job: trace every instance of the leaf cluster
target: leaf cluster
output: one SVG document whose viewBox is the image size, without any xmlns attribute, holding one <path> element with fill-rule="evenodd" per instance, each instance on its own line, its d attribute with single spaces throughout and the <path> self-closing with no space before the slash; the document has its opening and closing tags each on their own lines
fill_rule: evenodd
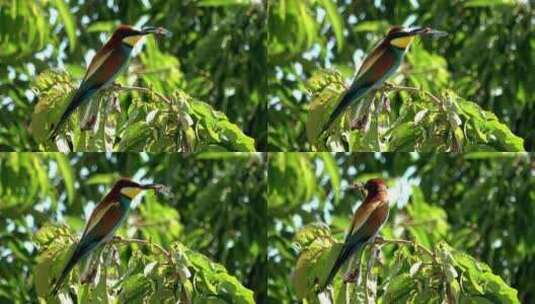
<svg viewBox="0 0 535 304">
<path fill-rule="evenodd" d="M 386 152 L 405 151 L 439 152 L 484 151 L 524 151 L 524 141 L 516 135 L 492 113 L 484 110 L 475 103 L 464 99 L 449 91 L 438 97 L 424 90 L 412 87 L 386 86 L 378 93 L 361 102 L 361 106 L 343 116 L 334 127 L 334 135 L 320 134 L 345 89 L 342 76 L 335 71 L 320 71 L 311 77 L 307 85 L 311 98 L 309 114 L 306 122 L 307 136 L 313 150 L 382 151 Z M 389 91 L 398 91 L 403 103 L 395 112 L 391 110 Z"/>
</svg>

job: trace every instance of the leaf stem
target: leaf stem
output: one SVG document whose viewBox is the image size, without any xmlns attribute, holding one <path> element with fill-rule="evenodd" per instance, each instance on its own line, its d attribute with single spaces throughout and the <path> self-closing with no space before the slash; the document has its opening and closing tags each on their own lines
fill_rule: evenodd
<svg viewBox="0 0 535 304">
<path fill-rule="evenodd" d="M 422 93 L 430 98 L 438 105 L 440 109 L 444 111 L 444 107 L 443 103 L 439 98 L 427 91 L 414 87 L 396 85 L 389 83 L 385 85 L 385 90 L 390 91 L 406 91 L 416 93 Z"/>
<path fill-rule="evenodd" d="M 148 88 L 135 86 L 125 86 L 117 84 L 116 83 L 113 87 L 113 88 L 120 91 L 139 91 L 141 92 L 153 94 L 169 105 L 172 105 L 172 101 L 160 93 L 152 90 Z"/>
<path fill-rule="evenodd" d="M 407 240 L 399 239 L 384 239 L 380 237 L 376 237 L 373 243 L 374 244 L 389 244 L 406 245 L 410 246 L 418 250 L 419 250 L 427 255 L 436 263 L 439 263 L 437 262 L 435 254 L 425 247 L 415 242 Z"/>
<path fill-rule="evenodd" d="M 159 252 L 163 254 L 168 260 L 170 264 L 173 264 L 173 260 L 171 254 L 161 246 L 148 240 L 136 239 L 125 239 L 117 236 L 112 239 L 113 242 L 117 243 L 130 244 L 135 243 L 133 244 L 138 244 L 150 246 L 154 246 L 154 248 L 157 248 Z"/>
</svg>

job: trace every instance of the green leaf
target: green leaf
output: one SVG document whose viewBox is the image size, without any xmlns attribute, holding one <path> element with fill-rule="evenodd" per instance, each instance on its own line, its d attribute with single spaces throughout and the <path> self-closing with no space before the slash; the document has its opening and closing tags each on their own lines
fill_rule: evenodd
<svg viewBox="0 0 535 304">
<path fill-rule="evenodd" d="M 385 293 L 383 297 L 385 303 L 405 303 L 412 289 L 414 289 L 416 282 L 408 273 L 401 273 L 393 278 L 389 283 L 386 289 Z"/>
<path fill-rule="evenodd" d="M 58 166 L 59 170 L 63 176 L 65 187 L 66 188 L 69 201 L 72 205 L 74 198 L 75 193 L 74 184 L 74 174 L 71 166 L 67 157 L 63 154 L 59 153 L 55 153 L 54 155 L 56 159 Z"/>
<path fill-rule="evenodd" d="M 229 121 L 227 117 L 224 113 L 215 110 L 209 105 L 203 102 L 193 100 L 188 104 L 191 108 L 192 116 L 196 118 L 202 132 L 201 136 L 206 137 L 203 141 L 215 143 L 227 148 L 228 151 L 255 152 L 255 143 L 253 138 L 249 137 L 242 132 L 239 127 Z"/>
<path fill-rule="evenodd" d="M 314 297 L 320 284 L 323 285 L 342 247 L 343 243 L 338 243 L 331 237 L 327 228 L 322 224 L 312 223 L 299 230 L 294 238 L 294 242 L 302 248 L 297 259 L 296 266 L 291 278 L 292 284 L 295 289 L 298 298 L 303 299 Z"/>
<path fill-rule="evenodd" d="M 294 236 L 293 241 L 298 247 L 303 248 L 310 246 L 315 239 L 320 238 L 330 238 L 330 232 L 328 226 L 323 223 L 310 223 L 298 230 Z"/>
<path fill-rule="evenodd" d="M 114 28 L 116 23 L 113 21 L 96 21 L 98 22 L 93 22 L 87 27 L 86 32 L 102 32 L 106 33 L 107 32 L 111 32 Z"/>
<path fill-rule="evenodd" d="M 68 4 L 61 0 L 54 0 L 54 6 L 58 9 L 59 15 L 62 21 L 69 40 L 70 50 L 71 52 L 75 49 L 76 45 L 76 31 L 75 26 L 74 17 L 69 10 Z"/>
<path fill-rule="evenodd" d="M 387 21 L 381 20 L 379 21 L 365 21 L 359 22 L 353 27 L 353 31 L 356 32 L 378 32 L 380 33 L 387 29 L 389 25 Z"/>
<path fill-rule="evenodd" d="M 145 202 L 140 205 L 139 209 L 145 223 L 147 224 L 141 232 L 144 236 L 145 239 L 149 239 L 159 244 L 166 246 L 175 240 L 179 238 L 182 233 L 182 227 L 180 224 L 180 217 L 178 211 L 174 208 L 165 204 L 160 203 L 156 195 L 152 190 L 144 195 Z"/>
<path fill-rule="evenodd" d="M 34 269 L 36 289 L 39 297 L 46 298 L 50 295 L 50 291 L 54 280 L 58 278 L 67 260 L 71 255 L 74 250 L 75 245 L 71 239 L 71 232 L 68 228 L 64 227 L 45 225 L 34 234 L 34 241 L 40 250 L 36 261 L 37 263 Z"/>
<path fill-rule="evenodd" d="M 38 96 L 38 101 L 31 116 L 30 131 L 36 140 L 43 143 L 47 141 L 51 131 L 51 126 L 56 124 L 62 114 L 64 109 L 68 103 L 69 97 L 73 90 L 71 86 L 71 79 L 67 73 L 47 70 L 38 75 L 34 84 L 34 91 L 36 91 Z"/>
<path fill-rule="evenodd" d="M 120 175 L 116 173 L 104 173 L 102 174 L 94 174 L 89 177 L 85 182 L 85 184 L 89 185 L 100 184 L 105 185 L 109 185 L 111 184 L 120 178 Z"/>
<path fill-rule="evenodd" d="M 235 5 L 246 6 L 251 5 L 251 0 L 202 0 L 199 2 L 199 6 L 203 6 L 207 7 L 212 6 L 216 7 L 219 6 L 230 6 Z"/>
<path fill-rule="evenodd" d="M 507 152 L 468 152 L 470 153 L 466 153 L 462 156 L 466 159 L 484 159 L 505 158 L 529 158 L 530 154 L 529 153 Z"/>
<path fill-rule="evenodd" d="M 344 38 L 343 36 L 344 26 L 342 18 L 338 12 L 334 1 L 328 0 L 321 0 L 319 1 L 326 11 L 327 16 L 331 23 L 336 38 L 338 51 L 341 51 L 344 45 Z"/>
<path fill-rule="evenodd" d="M 328 153 L 322 153 L 320 154 L 324 164 L 326 170 L 331 179 L 331 185 L 332 185 L 335 198 L 336 201 L 338 201 L 340 197 L 341 176 L 340 175 L 339 169 L 335 159 L 333 155 Z"/>
<path fill-rule="evenodd" d="M 487 134 L 488 138 L 488 142 L 486 144 L 495 146 L 498 151 L 521 152 L 525 151 L 524 148 L 524 140 L 516 135 L 504 124 L 499 121 L 495 114 L 491 112 L 485 111 L 476 104 L 475 103 L 459 99 L 457 103 L 460 112 L 469 118 L 468 123 L 475 129 L 477 129 L 481 132 Z"/>
<path fill-rule="evenodd" d="M 314 144 L 318 138 L 324 126 L 337 105 L 339 101 L 339 95 L 344 88 L 344 82 L 342 77 L 337 71 L 320 70 L 313 75 L 307 82 L 307 89 L 312 96 L 312 99 L 309 108 L 309 114 L 306 123 L 306 127 L 307 137 L 310 143 Z"/>
<path fill-rule="evenodd" d="M 145 121 L 139 121 L 127 126 L 125 130 L 121 140 L 118 144 L 118 150 L 123 151 L 143 151 L 143 148 L 150 137 L 150 129 Z"/>
<path fill-rule="evenodd" d="M 225 299 L 224 303 L 229 303 L 250 304 L 254 303 L 253 292 L 245 287 L 234 277 L 230 275 L 222 265 L 212 262 L 205 256 L 199 253 L 192 251 L 178 242 L 172 245 L 174 251 L 182 253 L 187 257 L 194 270 L 194 278 L 195 282 L 194 286 L 195 290 L 193 303 L 205 301 L 208 297 L 214 300 L 217 298 Z"/>
<path fill-rule="evenodd" d="M 417 242 L 428 248 L 434 248 L 438 242 L 444 239 L 449 229 L 446 212 L 441 207 L 430 204 L 426 202 L 421 189 L 416 186 L 412 188 L 411 202 L 407 206 L 407 212 L 411 219 L 411 222 L 415 224 L 408 226 L 408 231 Z"/>
<path fill-rule="evenodd" d="M 518 3 L 514 0 L 469 0 L 464 3 L 464 7 L 483 7 L 504 6 L 513 6 Z"/>
<path fill-rule="evenodd" d="M 464 274 L 465 282 L 461 282 L 461 286 L 472 290 L 465 293 L 477 293 L 481 294 L 481 297 L 485 298 L 492 302 L 505 303 L 520 303 L 518 299 L 518 293 L 515 289 L 508 286 L 502 278 L 492 273 L 491 269 L 487 265 L 476 260 L 472 257 L 460 251 L 458 251 L 452 248 L 448 248 L 452 253 L 455 262 Z M 441 246 L 449 246 L 442 242 Z"/>
<path fill-rule="evenodd" d="M 121 283 L 122 289 L 119 295 L 120 302 L 125 303 L 144 303 L 144 296 L 148 294 L 151 285 L 149 280 L 141 273 L 138 273 L 128 277 Z"/>
</svg>

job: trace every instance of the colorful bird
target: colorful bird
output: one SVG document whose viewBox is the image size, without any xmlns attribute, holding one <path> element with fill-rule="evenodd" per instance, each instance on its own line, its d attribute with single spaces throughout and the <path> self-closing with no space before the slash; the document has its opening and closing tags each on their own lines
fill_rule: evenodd
<svg viewBox="0 0 535 304">
<path fill-rule="evenodd" d="M 352 223 L 347 235 L 343 246 L 328 276 L 320 290 L 324 290 L 332 281 L 342 265 L 355 253 L 364 246 L 375 238 L 382 226 L 388 218 L 389 210 L 387 187 L 382 179 L 370 179 L 363 187 L 367 194 L 365 199 L 353 215 Z"/>
<path fill-rule="evenodd" d="M 160 27 L 147 27 L 141 30 L 137 30 L 130 26 L 126 25 L 121 25 L 115 31 L 111 37 L 103 47 L 96 53 L 88 67 L 85 75 L 78 89 L 72 98 L 63 114 L 51 133 L 50 139 L 54 139 L 58 133 L 61 127 L 74 110 L 87 101 L 98 91 L 111 85 L 118 76 L 122 70 L 126 67 L 132 51 L 137 42 L 141 40 L 146 35 L 151 34 L 164 35 L 169 36 L 170 32 Z"/>
<path fill-rule="evenodd" d="M 116 182 L 112 189 L 95 208 L 91 214 L 85 228 L 81 238 L 74 250 L 59 277 L 56 281 L 52 290 L 52 295 L 56 295 L 66 277 L 79 260 L 85 257 L 101 245 L 111 240 L 119 226 L 124 222 L 127 217 L 130 207 L 131 201 L 142 191 L 148 189 L 153 189 L 160 192 L 167 191 L 165 186 L 157 184 L 147 184 L 143 185 L 124 178 Z"/>
<path fill-rule="evenodd" d="M 427 27 L 407 28 L 396 26 L 390 29 L 386 36 L 371 52 L 364 60 L 355 77 L 350 87 L 345 91 L 336 107 L 323 127 L 322 133 L 326 131 L 337 118 L 352 104 L 371 91 L 380 87 L 383 82 L 397 71 L 407 50 L 417 35 L 435 35 L 439 36 L 448 35 L 445 32 L 437 31 Z"/>
</svg>

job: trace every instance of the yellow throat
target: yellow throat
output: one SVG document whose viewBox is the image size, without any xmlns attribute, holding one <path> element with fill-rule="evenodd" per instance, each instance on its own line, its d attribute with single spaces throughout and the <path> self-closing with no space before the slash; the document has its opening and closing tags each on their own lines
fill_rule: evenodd
<svg viewBox="0 0 535 304">
<path fill-rule="evenodd" d="M 144 36 L 145 35 L 138 35 L 136 36 L 130 36 L 123 39 L 123 42 L 131 46 L 132 47 L 134 47 L 137 42 L 141 40 Z"/>
<path fill-rule="evenodd" d="M 390 43 L 395 46 L 399 48 L 406 49 L 413 41 L 415 37 L 416 36 L 404 36 L 406 37 L 401 37 L 393 39 Z"/>
<path fill-rule="evenodd" d="M 132 199 L 140 193 L 143 189 L 134 187 L 126 187 L 121 189 L 121 193 L 126 196 Z"/>
</svg>

